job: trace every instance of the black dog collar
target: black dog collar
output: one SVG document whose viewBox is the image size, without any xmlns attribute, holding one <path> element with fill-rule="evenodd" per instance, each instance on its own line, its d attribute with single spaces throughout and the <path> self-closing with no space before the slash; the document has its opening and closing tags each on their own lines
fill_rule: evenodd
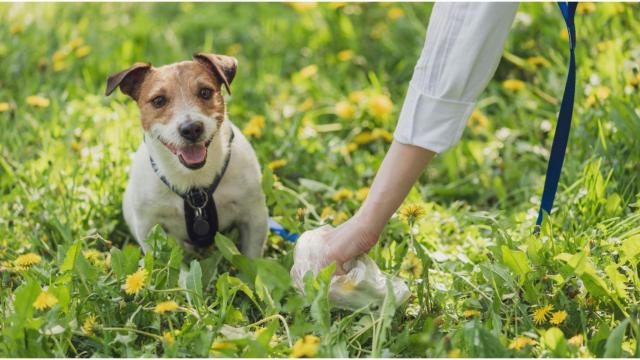
<svg viewBox="0 0 640 360">
<path fill-rule="evenodd" d="M 217 209 L 213 195 L 226 171 L 229 164 L 231 153 L 231 144 L 235 136 L 232 128 L 228 143 L 229 149 L 225 158 L 222 169 L 216 176 L 210 186 L 206 187 L 191 188 L 186 192 L 180 192 L 172 185 L 164 175 L 160 174 L 157 165 L 151 156 L 149 157 L 151 165 L 154 171 L 165 185 L 182 198 L 184 202 L 185 222 L 190 242 L 195 246 L 203 248 L 211 245 L 219 228 Z"/>
</svg>

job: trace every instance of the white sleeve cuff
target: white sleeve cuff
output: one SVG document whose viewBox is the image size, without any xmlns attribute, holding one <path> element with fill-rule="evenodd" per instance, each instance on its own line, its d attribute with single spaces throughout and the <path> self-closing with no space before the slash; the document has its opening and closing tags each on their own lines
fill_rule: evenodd
<svg viewBox="0 0 640 360">
<path fill-rule="evenodd" d="M 410 84 L 394 134 L 394 139 L 400 143 L 414 145 L 439 153 L 443 152 L 459 141 L 467 121 L 475 106 L 475 102 L 468 102 L 436 98 L 425 94 Z"/>
</svg>

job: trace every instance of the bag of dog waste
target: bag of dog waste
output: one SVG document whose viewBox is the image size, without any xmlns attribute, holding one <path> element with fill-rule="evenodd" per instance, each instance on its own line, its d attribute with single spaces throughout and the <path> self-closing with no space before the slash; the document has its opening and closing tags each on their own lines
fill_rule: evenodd
<svg viewBox="0 0 640 360">
<path fill-rule="evenodd" d="M 374 261 L 365 254 L 363 254 L 343 265 L 346 274 L 333 276 L 330 283 L 329 298 L 335 307 L 354 311 L 370 306 L 370 308 L 380 308 L 384 302 L 387 291 L 387 280 L 390 282 L 396 306 L 402 304 L 409 298 L 410 292 L 406 284 L 401 278 L 382 272 Z M 327 266 L 327 242 L 331 240 L 322 235 L 333 228 L 329 225 L 303 233 L 298 240 L 294 252 L 294 265 L 290 272 L 295 286 L 300 292 L 304 294 L 304 275 L 310 271 L 315 277 L 323 267 Z"/>
</svg>

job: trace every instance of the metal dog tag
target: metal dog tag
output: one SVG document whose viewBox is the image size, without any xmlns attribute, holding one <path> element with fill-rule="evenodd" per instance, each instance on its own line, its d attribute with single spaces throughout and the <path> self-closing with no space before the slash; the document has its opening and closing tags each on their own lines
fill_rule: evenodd
<svg viewBox="0 0 640 360">
<path fill-rule="evenodd" d="M 193 229 L 197 236 L 203 236 L 207 235 L 210 229 L 210 225 L 209 224 L 204 218 L 200 217 L 196 217 L 193 224 Z"/>
</svg>

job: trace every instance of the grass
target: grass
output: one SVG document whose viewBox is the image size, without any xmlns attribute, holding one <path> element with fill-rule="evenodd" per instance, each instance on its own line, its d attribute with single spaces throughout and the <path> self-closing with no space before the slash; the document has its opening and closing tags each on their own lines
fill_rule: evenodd
<svg viewBox="0 0 640 360">
<path fill-rule="evenodd" d="M 229 104 L 229 117 L 248 134 L 265 172 L 263 177 L 271 214 L 297 233 L 325 223 L 337 225 L 357 209 L 385 152 L 425 33 L 431 4 L 143 4 L 1 4 L 0 12 L 0 355 L 5 356 L 385 356 L 420 357 L 603 356 L 640 356 L 640 272 L 640 117 L 639 98 L 640 34 L 640 7 L 636 4 L 581 4 L 577 19 L 578 85 L 573 129 L 555 207 L 539 238 L 531 236 L 568 61 L 566 32 L 555 4 L 523 4 L 507 42 L 502 63 L 470 120 L 461 143 L 433 161 L 406 201 L 423 209 L 424 215 L 409 222 L 395 216 L 370 255 L 384 271 L 403 274 L 414 296 L 394 312 L 352 313 L 333 309 L 326 298 L 329 272 L 309 280 L 305 296 L 295 293 L 289 277 L 293 245 L 272 234 L 265 259 L 250 262 L 235 251 L 233 233 L 215 239 L 220 254 L 202 261 L 189 260 L 159 228 L 149 235 L 155 250 L 143 255 L 122 220 L 121 202 L 131 155 L 142 139 L 136 106 L 124 96 L 103 97 L 106 76 L 141 60 L 160 65 L 187 59 L 197 50 L 235 55 L 240 63 Z"/>
</svg>

